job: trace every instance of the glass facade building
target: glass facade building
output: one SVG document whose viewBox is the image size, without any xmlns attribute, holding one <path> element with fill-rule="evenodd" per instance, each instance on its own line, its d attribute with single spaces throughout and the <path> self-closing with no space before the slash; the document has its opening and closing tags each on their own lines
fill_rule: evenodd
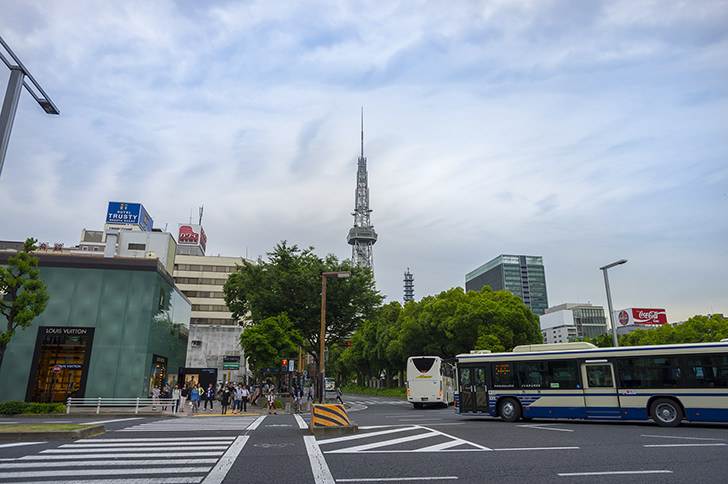
<svg viewBox="0 0 728 484">
<path fill-rule="evenodd" d="M 548 305 L 545 276 L 542 257 L 538 256 L 510 255 L 501 255 L 467 274 L 465 286 L 466 291 L 480 291 L 483 287 L 488 286 L 495 291 L 506 290 L 519 297 L 531 310 L 535 315 L 543 315 Z"/>
<path fill-rule="evenodd" d="M 4 399 L 59 403 L 69 397 L 148 397 L 154 385 L 175 380 L 179 369 L 185 367 L 191 303 L 175 286 L 172 278 L 157 259 L 131 259 L 88 257 L 67 255 L 38 255 L 40 273 L 48 288 L 49 300 L 46 310 L 25 330 L 18 330 L 8 345 L 0 372 L 0 384 L 4 391 Z M 6 264 L 12 253 L 0 253 L 0 264 Z"/>
</svg>

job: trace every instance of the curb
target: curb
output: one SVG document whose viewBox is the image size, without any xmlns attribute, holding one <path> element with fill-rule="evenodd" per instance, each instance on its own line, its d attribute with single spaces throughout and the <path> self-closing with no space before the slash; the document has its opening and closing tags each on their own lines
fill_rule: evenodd
<svg viewBox="0 0 728 484">
<path fill-rule="evenodd" d="M 72 439 L 76 440 L 106 433 L 104 425 L 91 425 L 82 429 L 66 431 L 31 431 L 9 432 L 0 432 L 0 441 L 17 441 L 40 440 L 65 440 Z"/>
</svg>

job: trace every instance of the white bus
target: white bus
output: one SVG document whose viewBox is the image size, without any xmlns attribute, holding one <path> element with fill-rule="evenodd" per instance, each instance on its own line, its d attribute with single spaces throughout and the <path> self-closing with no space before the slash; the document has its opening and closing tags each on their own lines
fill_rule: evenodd
<svg viewBox="0 0 728 484">
<path fill-rule="evenodd" d="M 425 405 L 436 404 L 447 406 L 454 402 L 454 368 L 452 364 L 447 363 L 437 356 L 414 356 L 408 358 L 406 372 L 407 399 L 417 408 L 421 408 Z"/>
<path fill-rule="evenodd" d="M 515 347 L 512 353 L 476 352 L 457 356 L 457 383 L 456 404 L 458 413 L 485 413 L 512 422 L 524 418 L 564 418 L 610 420 L 652 419 L 661 426 L 677 426 L 683 419 L 691 421 L 728 422 L 728 343 L 724 342 L 607 348 L 598 348 L 588 343 L 575 343 L 528 345 Z"/>
</svg>

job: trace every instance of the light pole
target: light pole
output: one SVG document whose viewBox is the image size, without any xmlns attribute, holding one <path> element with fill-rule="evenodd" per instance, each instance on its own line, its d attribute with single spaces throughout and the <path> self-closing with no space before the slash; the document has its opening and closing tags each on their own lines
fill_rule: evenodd
<svg viewBox="0 0 728 484">
<path fill-rule="evenodd" d="M 348 271 L 341 271 L 339 272 L 326 272 L 322 273 L 322 291 L 321 314 L 321 325 L 320 348 L 319 360 L 321 371 L 321 403 L 324 403 L 325 399 L 325 341 L 326 327 L 325 318 L 326 296 L 326 287 L 328 278 L 348 278 L 352 274 Z"/>
<path fill-rule="evenodd" d="M 610 323 L 612 327 L 613 338 L 615 347 L 619 347 L 618 341 L 616 325 L 614 319 L 612 302 L 607 270 L 612 267 L 626 263 L 627 261 L 626 259 L 622 259 L 617 261 L 610 264 L 604 266 L 599 269 L 603 271 L 605 282 L 607 297 L 608 307 Z"/>
<path fill-rule="evenodd" d="M 4 40 L 0 36 L 0 43 L 10 58 L 9 60 L 0 49 L 0 58 L 10 70 L 11 72 L 5 96 L 0 114 L 0 175 L 3 166 L 11 130 L 14 119 L 21 90 L 23 86 L 48 114 L 59 115 L 59 110 Z M 27 83 L 26 79 L 30 81 L 35 90 Z"/>
</svg>

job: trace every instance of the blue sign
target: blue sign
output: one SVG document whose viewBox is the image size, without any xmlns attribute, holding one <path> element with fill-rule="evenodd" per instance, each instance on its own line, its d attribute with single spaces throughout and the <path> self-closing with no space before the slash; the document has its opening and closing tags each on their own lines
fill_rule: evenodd
<svg viewBox="0 0 728 484">
<path fill-rule="evenodd" d="M 153 226 L 153 221 L 145 209 L 140 203 L 109 202 L 106 219 L 106 223 L 119 224 L 138 225 L 142 231 L 151 231 Z"/>
</svg>

